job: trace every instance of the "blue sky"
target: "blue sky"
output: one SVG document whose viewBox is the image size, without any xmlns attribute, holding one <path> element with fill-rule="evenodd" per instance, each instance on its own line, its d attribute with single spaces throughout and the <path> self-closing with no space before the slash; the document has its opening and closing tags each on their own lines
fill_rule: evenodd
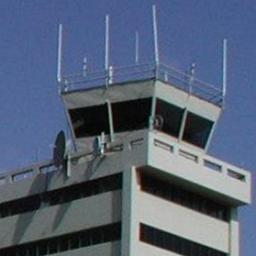
<svg viewBox="0 0 256 256">
<path fill-rule="evenodd" d="M 256 163 L 256 146 L 255 142 L 256 120 L 255 106 L 256 92 L 256 28 L 256 2 L 252 0 L 214 0 L 154 0 L 83 0 L 1 0 L 0 5 L 0 76 L 1 80 L 0 109 L 0 149 L 1 155 L 0 170 L 4 171 L 18 167 L 25 166 L 38 160 L 49 159 L 51 155 L 51 146 L 59 129 L 67 129 L 64 113 L 58 96 L 56 82 L 57 28 L 59 22 L 64 24 L 64 46 L 65 52 L 64 69 L 67 74 L 81 70 L 83 56 L 87 56 L 89 69 L 100 69 L 104 67 L 104 15 L 109 12 L 111 21 L 111 64 L 115 66 L 132 64 L 134 60 L 134 32 L 139 30 L 141 43 L 140 58 L 141 62 L 151 61 L 153 57 L 153 48 L 151 6 L 156 3 L 158 13 L 160 54 L 161 61 L 185 71 L 193 61 L 197 64 L 196 75 L 201 79 L 218 86 L 221 86 L 221 50 L 223 37 L 228 39 L 228 87 L 225 110 L 218 124 L 209 152 L 213 156 L 252 171 L 254 185 L 256 181 L 255 169 Z M 242 209 L 240 213 L 242 234 L 241 241 L 241 255 L 254 256 L 256 249 L 256 203 L 254 198 L 253 205 Z"/>
</svg>

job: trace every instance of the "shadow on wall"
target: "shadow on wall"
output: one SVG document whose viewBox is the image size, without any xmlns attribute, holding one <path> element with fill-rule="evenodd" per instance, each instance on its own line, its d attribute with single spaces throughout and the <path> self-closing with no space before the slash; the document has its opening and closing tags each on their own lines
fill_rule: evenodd
<svg viewBox="0 0 256 256">
<path fill-rule="evenodd" d="M 72 202 L 68 203 L 66 203 L 58 205 L 58 207 L 59 207 L 57 212 L 55 216 L 54 222 L 52 226 L 52 231 L 55 231 L 61 223 L 64 217 Z"/>
<path fill-rule="evenodd" d="M 100 157 L 96 156 L 94 156 L 94 157 L 89 163 L 88 161 L 88 165 L 84 172 L 86 180 L 90 180 L 97 171 L 97 170 L 105 159 L 105 156 Z"/>
<path fill-rule="evenodd" d="M 121 255 L 121 243 L 119 242 L 113 242 L 115 243 L 111 243 L 111 255 Z"/>
<path fill-rule="evenodd" d="M 65 183 L 65 176 L 67 175 L 63 175 L 64 171 L 58 171 L 57 173 L 55 172 L 51 172 L 43 174 L 44 173 L 40 173 L 36 176 L 35 177 L 33 182 L 29 190 L 28 195 L 31 195 L 41 193 L 48 191 L 52 178 L 57 175 L 63 177 Z M 37 211 L 35 210 L 33 211 L 21 214 L 19 216 L 16 223 L 15 227 L 16 227 L 14 232 L 13 239 L 14 240 L 12 240 L 14 244 L 18 244 L 22 239 L 26 231 L 33 221 L 34 215 L 35 215 Z M 43 199 L 42 202 L 40 203 L 43 203 Z"/>
<path fill-rule="evenodd" d="M 65 215 L 72 203 L 73 202 L 68 202 L 70 203 L 64 203 L 59 205 L 58 208 L 54 221 L 52 228 L 52 231 L 55 231 L 61 223 Z M 87 167 L 85 170 L 85 180 L 90 180 L 90 179 L 93 175 L 104 159 L 105 158 L 101 158 L 97 159 L 97 157 L 95 157 L 89 162 L 88 163 Z"/>
<path fill-rule="evenodd" d="M 54 176 L 59 175 L 64 178 L 64 184 L 67 178 L 63 171 L 57 172 L 59 173 L 53 172 L 43 174 L 41 173 L 36 176 L 29 190 L 28 195 L 48 191 L 51 181 Z M 16 222 L 15 229 L 13 236 L 12 242 L 15 244 L 19 244 L 27 230 L 33 222 L 33 219 L 37 211 L 36 210 L 26 213 L 20 214 Z M 93 176 L 94 176 L 97 170 L 104 160 L 106 158 L 102 158 L 94 157 L 88 164 L 86 168 L 84 174 L 87 181 Z M 55 231 L 61 223 L 65 215 L 71 204 L 72 203 L 64 203 L 59 205 L 52 227 L 52 231 Z"/>
<path fill-rule="evenodd" d="M 97 170 L 102 163 L 104 161 L 105 157 L 98 158 L 97 156 L 93 156 L 95 157 L 89 162 L 88 163 L 87 168 L 85 168 L 85 173 L 84 171 L 85 179 L 86 180 L 90 180 Z M 59 207 L 55 217 L 54 222 L 52 227 L 52 231 L 55 231 L 61 223 L 65 215 L 72 203 L 73 202 L 68 202 L 70 203 L 64 203 L 59 205 L 58 207 Z"/>
<path fill-rule="evenodd" d="M 36 211 L 31 211 L 31 212 L 20 214 L 17 220 L 15 227 L 16 227 L 14 233 L 13 238 L 12 240 L 13 244 L 18 244 L 21 240 L 26 231 L 30 225 L 33 221 L 33 218 L 36 213 Z M 44 191 L 45 184 L 47 181 L 46 175 L 42 174 L 38 174 L 35 178 L 29 190 L 28 194 L 32 194 L 39 191 Z"/>
</svg>

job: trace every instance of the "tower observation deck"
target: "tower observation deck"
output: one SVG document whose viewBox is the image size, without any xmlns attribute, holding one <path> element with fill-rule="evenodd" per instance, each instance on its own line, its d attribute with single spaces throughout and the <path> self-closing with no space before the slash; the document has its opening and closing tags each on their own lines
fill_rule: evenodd
<svg viewBox="0 0 256 256">
<path fill-rule="evenodd" d="M 60 94 L 68 118 L 74 146 L 73 151 L 67 151 L 57 166 L 52 160 L 0 175 L 0 255 L 7 256 L 33 255 L 76 256 L 80 255 L 99 256 L 145 256 L 206 256 L 239 256 L 239 222 L 237 214 L 238 207 L 251 203 L 251 178 L 249 172 L 208 155 L 207 151 L 217 122 L 222 110 L 224 92 L 191 76 L 158 62 L 118 68 L 109 67 L 103 71 L 71 76 L 62 77 L 60 83 Z"/>
</svg>

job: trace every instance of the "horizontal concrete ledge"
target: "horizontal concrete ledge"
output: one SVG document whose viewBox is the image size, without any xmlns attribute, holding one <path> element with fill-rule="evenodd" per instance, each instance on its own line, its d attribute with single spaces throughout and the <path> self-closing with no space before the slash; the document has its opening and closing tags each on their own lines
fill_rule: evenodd
<svg viewBox="0 0 256 256">
<path fill-rule="evenodd" d="M 88 229 L 120 221 L 121 217 L 121 191 L 116 191 L 112 192 L 109 192 L 73 201 L 69 203 L 62 204 L 31 212 L 0 219 L 1 232 L 0 237 L 0 248 L 8 247 L 13 245 L 31 242 L 43 239 Z"/>
<path fill-rule="evenodd" d="M 149 132 L 148 141 L 148 160 L 147 164 L 152 167 L 161 170 L 190 183 L 199 188 L 207 190 L 209 194 L 221 197 L 224 200 L 231 205 L 237 206 L 250 203 L 251 201 L 251 176 L 249 172 L 209 156 L 201 152 L 194 150 L 190 147 L 180 144 L 170 137 L 158 132 Z"/>
</svg>

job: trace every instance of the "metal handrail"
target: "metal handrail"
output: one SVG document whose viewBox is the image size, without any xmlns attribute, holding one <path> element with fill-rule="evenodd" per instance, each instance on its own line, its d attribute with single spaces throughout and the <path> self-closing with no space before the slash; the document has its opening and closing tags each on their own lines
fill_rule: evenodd
<svg viewBox="0 0 256 256">
<path fill-rule="evenodd" d="M 146 63 L 135 65 L 117 67 L 113 68 L 111 66 L 109 70 L 101 70 L 93 72 L 73 74 L 74 75 L 64 76 L 61 83 L 61 91 L 72 91 L 78 89 L 85 89 L 85 87 L 81 88 L 82 83 L 87 86 L 90 82 L 90 87 L 108 85 L 119 83 L 122 83 L 130 81 L 136 81 L 148 79 L 156 79 L 164 82 L 169 83 L 173 86 L 221 107 L 223 102 L 223 93 L 221 89 L 214 86 L 212 84 L 206 83 L 194 77 L 187 73 L 182 72 L 179 70 L 169 66 L 163 63 L 157 64 L 152 62 L 150 63 Z"/>
</svg>

